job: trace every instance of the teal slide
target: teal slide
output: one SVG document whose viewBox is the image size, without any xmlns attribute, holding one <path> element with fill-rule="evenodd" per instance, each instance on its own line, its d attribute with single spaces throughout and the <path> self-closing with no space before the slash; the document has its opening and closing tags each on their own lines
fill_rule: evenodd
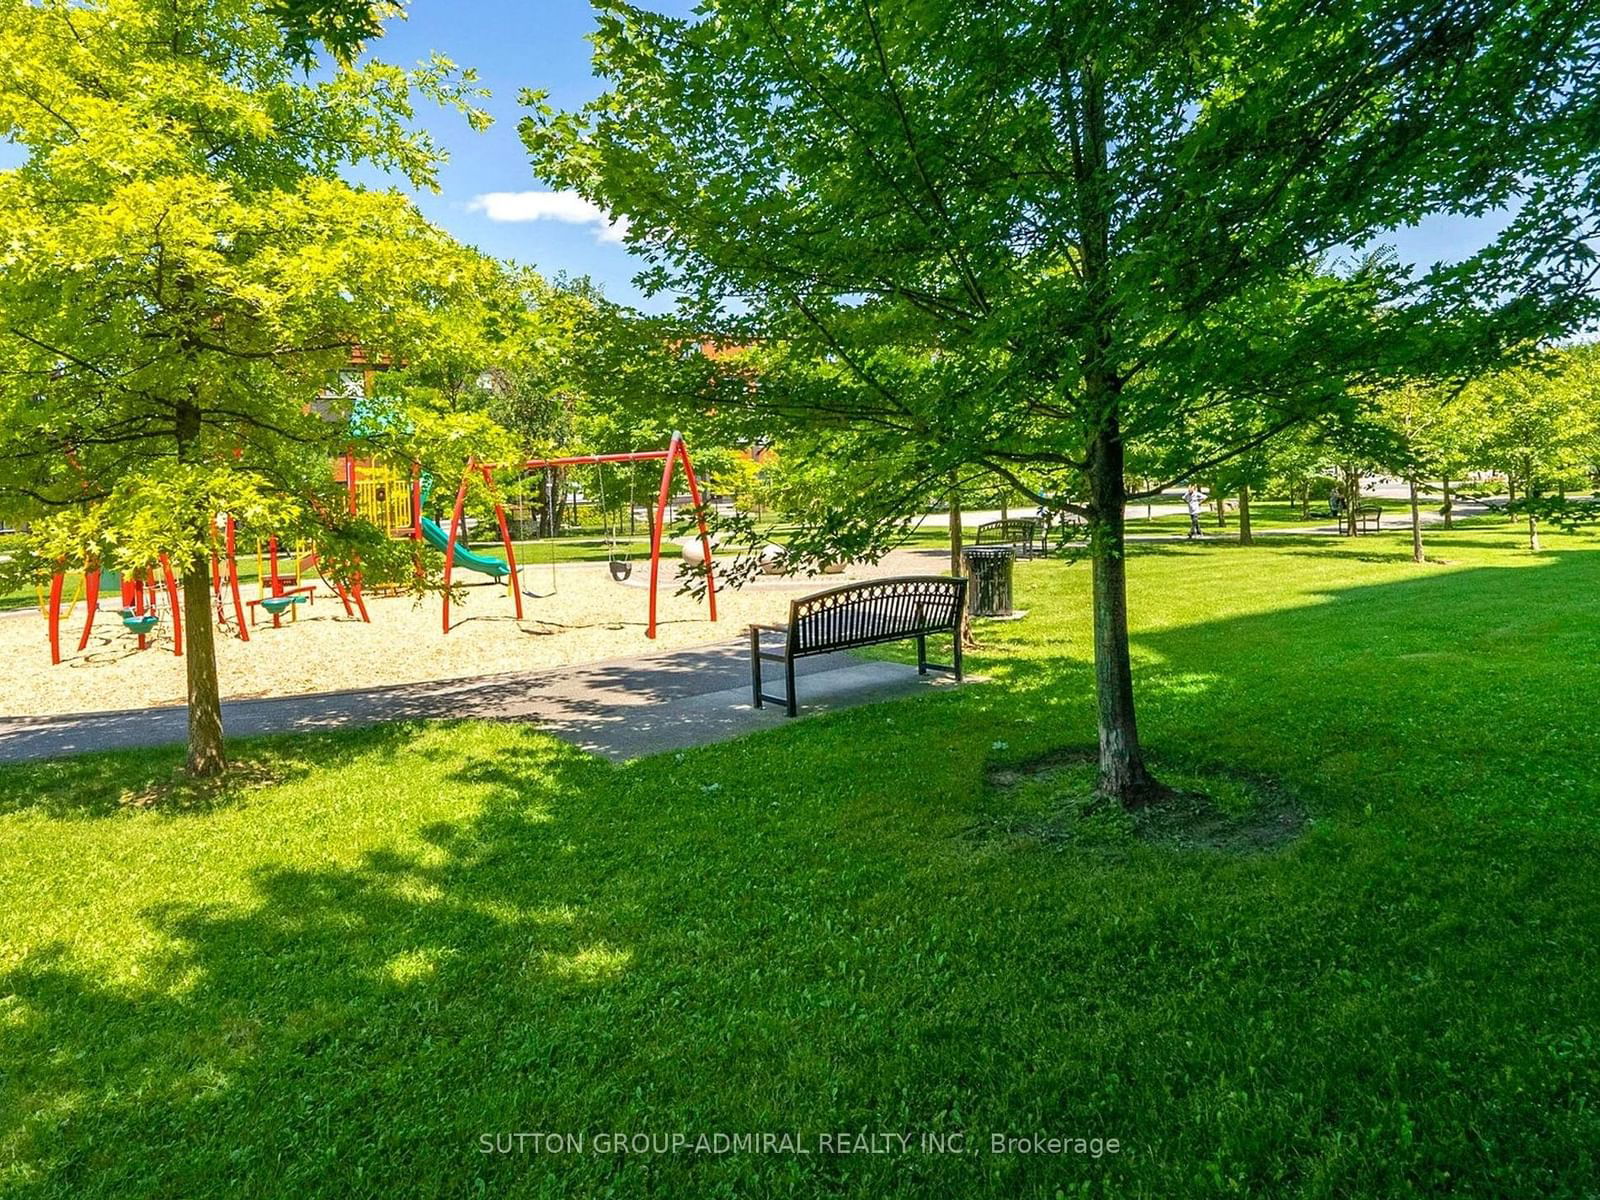
<svg viewBox="0 0 1600 1200">
<path fill-rule="evenodd" d="M 504 559 L 477 554 L 458 542 L 455 548 L 453 560 L 455 566 L 467 569 L 490 576 L 498 583 L 509 575 L 508 565 Z M 422 515 L 419 524 L 424 540 L 441 552 L 445 551 L 449 543 L 448 533 L 436 522 Z M 421 482 L 421 500 L 425 504 L 431 488 L 432 478 L 425 475 Z"/>
<path fill-rule="evenodd" d="M 505 559 L 477 554 L 458 542 L 455 548 L 454 561 L 455 566 L 475 571 L 493 577 L 496 583 L 504 580 L 509 573 Z M 447 532 L 431 519 L 424 517 L 419 522 L 424 539 L 432 546 L 442 552 L 448 547 L 448 537 Z"/>
</svg>

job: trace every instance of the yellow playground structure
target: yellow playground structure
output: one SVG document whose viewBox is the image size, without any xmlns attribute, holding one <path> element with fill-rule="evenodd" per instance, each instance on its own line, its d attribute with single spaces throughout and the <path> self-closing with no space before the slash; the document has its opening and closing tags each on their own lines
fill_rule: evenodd
<svg viewBox="0 0 1600 1200">
<path fill-rule="evenodd" d="M 395 537 L 410 537 L 413 530 L 412 481 L 395 468 L 375 463 L 350 462 L 346 467 L 352 514 L 368 521 Z"/>
</svg>

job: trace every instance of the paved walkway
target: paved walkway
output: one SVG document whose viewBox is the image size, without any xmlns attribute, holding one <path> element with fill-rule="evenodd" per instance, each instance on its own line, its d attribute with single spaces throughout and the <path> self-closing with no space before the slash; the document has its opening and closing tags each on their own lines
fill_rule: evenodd
<svg viewBox="0 0 1600 1200">
<path fill-rule="evenodd" d="M 787 721 L 780 710 L 750 706 L 747 642 L 740 640 L 670 653 L 563 668 L 539 674 L 517 673 L 361 690 L 223 702 L 225 726 L 231 736 L 327 730 L 403 720 L 472 718 L 529 721 L 585 750 L 619 761 L 724 740 Z M 34 760 L 90 751 L 176 744 L 186 740 L 187 709 L 176 707 L 57 716 L 0 718 L 0 761 Z M 831 655 L 799 662 L 801 716 L 897 697 L 952 682 L 938 673 L 922 678 L 906 665 Z M 902 548 L 882 564 L 886 573 L 943 570 L 949 556 L 943 548 Z M 1338 533 L 1333 524 L 1257 531 L 1257 537 Z M 757 580 L 755 586 L 816 588 L 827 580 Z M 1129 541 L 1183 541 L 1182 532 L 1129 534 Z M 1208 541 L 1237 535 L 1236 527 L 1220 530 L 1207 525 Z M 1409 525 L 1407 513 L 1384 527 Z M 1436 523 L 1439 514 L 1424 512 L 1424 521 Z M 1477 506 L 1460 505 L 1458 516 Z"/>
<path fill-rule="evenodd" d="M 338 729 L 401 720 L 477 718 L 529 721 L 585 750 L 619 761 L 725 740 L 788 722 L 781 709 L 751 707 L 747 640 L 741 639 L 696 649 L 578 666 L 538 674 L 520 673 L 355 691 L 223 702 L 224 724 L 230 736 Z M 60 716 L 0 718 L 0 761 L 34 760 L 90 751 L 183 743 L 187 734 L 187 708 L 176 707 Z M 938 672 L 920 678 L 912 666 L 835 654 L 798 662 L 800 717 L 901 696 L 954 682 Z M 781 678 L 766 689 L 781 693 Z"/>
</svg>

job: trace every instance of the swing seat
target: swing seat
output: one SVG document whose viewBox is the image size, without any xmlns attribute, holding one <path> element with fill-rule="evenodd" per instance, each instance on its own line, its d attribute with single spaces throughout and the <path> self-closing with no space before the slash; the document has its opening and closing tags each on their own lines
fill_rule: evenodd
<svg viewBox="0 0 1600 1200">
<path fill-rule="evenodd" d="M 282 596 L 280 597 L 267 597 L 260 600 L 261 607 L 275 617 L 281 615 L 297 602 L 297 596 Z"/>
<path fill-rule="evenodd" d="M 136 614 L 130 611 L 124 611 L 121 615 L 122 622 L 126 628 L 135 633 L 141 635 L 148 634 L 157 624 L 159 620 L 158 615 L 152 613 L 142 614 Z"/>
<path fill-rule="evenodd" d="M 630 578 L 632 570 L 631 562 L 613 559 L 609 561 L 609 571 L 614 581 L 623 582 Z"/>
</svg>

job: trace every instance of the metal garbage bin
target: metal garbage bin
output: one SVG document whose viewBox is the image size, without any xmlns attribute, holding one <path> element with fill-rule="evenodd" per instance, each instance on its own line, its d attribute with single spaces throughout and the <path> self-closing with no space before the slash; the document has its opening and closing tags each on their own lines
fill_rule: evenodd
<svg viewBox="0 0 1600 1200">
<path fill-rule="evenodd" d="M 980 546 L 962 550 L 962 557 L 969 580 L 969 610 L 973 616 L 988 617 L 1010 617 L 1013 612 L 1013 566 L 1016 556 L 1014 548 L 1009 546 Z"/>
</svg>

